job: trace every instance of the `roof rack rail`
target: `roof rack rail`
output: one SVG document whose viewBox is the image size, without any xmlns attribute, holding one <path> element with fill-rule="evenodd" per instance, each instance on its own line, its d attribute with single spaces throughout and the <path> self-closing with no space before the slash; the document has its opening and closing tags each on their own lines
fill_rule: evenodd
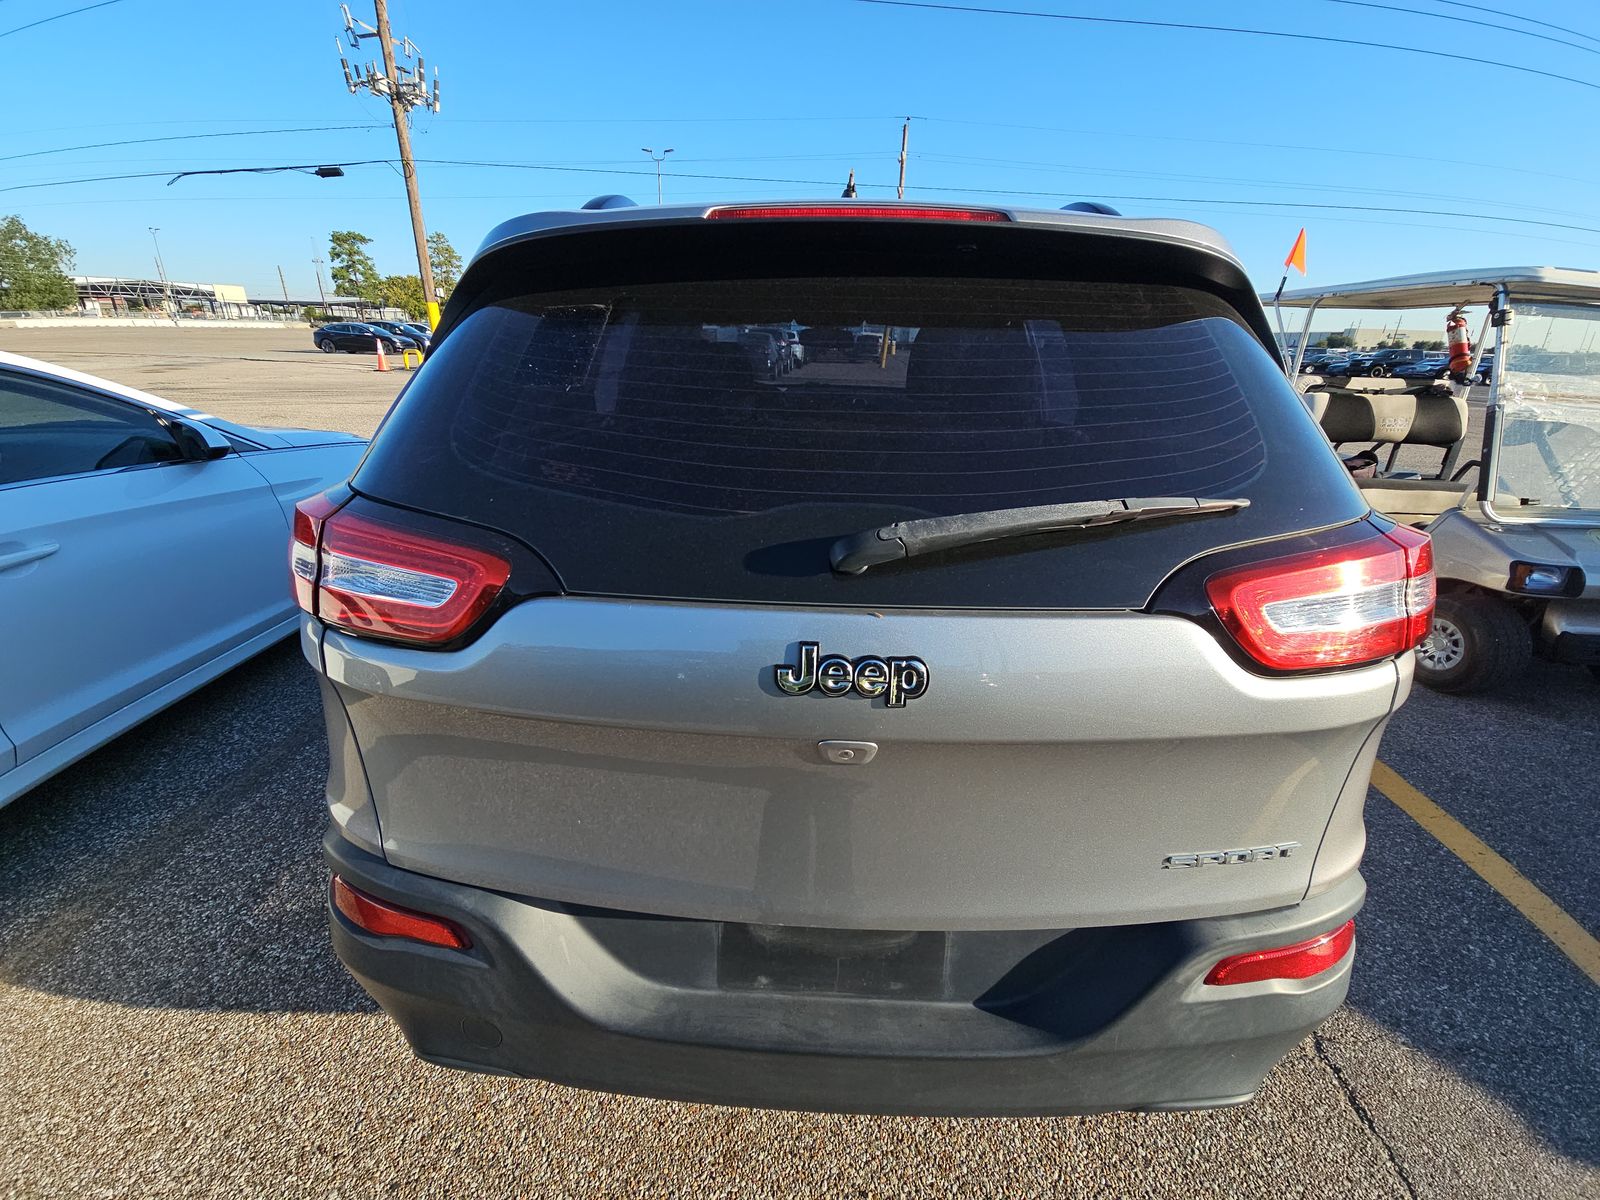
<svg viewBox="0 0 1600 1200">
<path fill-rule="evenodd" d="M 599 210 L 630 207 L 636 207 L 637 203 L 630 198 L 620 194 L 604 194 L 593 198 L 582 205 L 582 210 Z"/>
<path fill-rule="evenodd" d="M 1062 206 L 1062 211 L 1081 212 L 1103 215 L 1114 216 L 1122 215 L 1119 211 L 1104 203 L 1092 201 L 1079 201 Z"/>
</svg>

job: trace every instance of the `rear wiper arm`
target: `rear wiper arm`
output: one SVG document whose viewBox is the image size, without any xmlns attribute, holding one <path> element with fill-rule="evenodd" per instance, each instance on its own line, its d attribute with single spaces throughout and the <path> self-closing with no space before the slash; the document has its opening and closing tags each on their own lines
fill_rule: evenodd
<svg viewBox="0 0 1600 1200">
<path fill-rule="evenodd" d="M 1246 498 L 1147 497 L 1118 499 L 996 510 L 900 522 L 839 538 L 831 548 L 830 559 L 834 572 L 856 575 L 875 565 L 983 542 L 1071 528 L 1084 528 L 1156 519 L 1226 512 L 1246 508 L 1251 502 Z"/>
</svg>

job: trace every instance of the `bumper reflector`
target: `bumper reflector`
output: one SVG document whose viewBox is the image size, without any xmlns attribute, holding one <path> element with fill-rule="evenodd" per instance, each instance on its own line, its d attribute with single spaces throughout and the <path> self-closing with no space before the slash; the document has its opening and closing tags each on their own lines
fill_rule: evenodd
<svg viewBox="0 0 1600 1200">
<path fill-rule="evenodd" d="M 472 943 L 467 934 L 453 923 L 444 919 L 394 905 L 352 887 L 336 874 L 332 880 L 332 900 L 337 910 L 359 928 L 375 936 L 408 938 L 429 944 L 454 949 L 468 949 Z"/>
<path fill-rule="evenodd" d="M 1209 985 L 1229 985 L 1276 979 L 1302 979 L 1312 977 L 1337 965 L 1352 948 L 1355 921 L 1351 919 L 1338 929 L 1311 939 L 1285 947 L 1245 953 L 1228 957 L 1218 962 L 1207 975 L 1204 982 Z"/>
</svg>

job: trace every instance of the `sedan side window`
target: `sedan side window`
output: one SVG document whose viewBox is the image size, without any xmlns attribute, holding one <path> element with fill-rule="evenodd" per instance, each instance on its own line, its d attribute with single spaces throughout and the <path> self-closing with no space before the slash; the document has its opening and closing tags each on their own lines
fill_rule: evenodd
<svg viewBox="0 0 1600 1200">
<path fill-rule="evenodd" d="M 182 459 L 178 443 L 156 417 L 139 407 L 47 380 L 0 372 L 0 485 Z"/>
</svg>

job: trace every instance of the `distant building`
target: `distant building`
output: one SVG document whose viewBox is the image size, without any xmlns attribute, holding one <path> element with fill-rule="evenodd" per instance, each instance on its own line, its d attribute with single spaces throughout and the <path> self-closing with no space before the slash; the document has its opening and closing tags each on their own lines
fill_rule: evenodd
<svg viewBox="0 0 1600 1200">
<path fill-rule="evenodd" d="M 1343 334 L 1351 348 L 1370 349 L 1382 342 L 1398 340 L 1408 349 L 1417 341 L 1427 342 L 1444 341 L 1444 328 L 1415 328 L 1394 326 L 1350 326 L 1339 329 L 1312 329 L 1308 336 L 1308 346 L 1318 346 L 1332 333 Z M 1300 330 L 1292 330 L 1278 340 L 1292 353 L 1300 339 Z"/>
<path fill-rule="evenodd" d="M 243 286 L 230 284 L 210 284 L 113 277 L 75 276 L 74 281 L 77 289 L 80 310 L 104 316 L 123 316 L 150 311 L 164 312 L 169 296 L 173 311 L 222 319 L 259 318 Z"/>
<path fill-rule="evenodd" d="M 170 313 L 193 318 L 224 320 L 279 318 L 299 319 L 307 307 L 324 312 L 329 318 L 342 320 L 377 319 L 409 320 L 409 316 L 400 309 L 379 307 L 359 298 L 338 296 L 297 298 L 249 297 L 243 285 L 220 283 L 199 283 L 118 277 L 75 276 L 79 307 L 84 313 L 107 317 Z"/>
</svg>

